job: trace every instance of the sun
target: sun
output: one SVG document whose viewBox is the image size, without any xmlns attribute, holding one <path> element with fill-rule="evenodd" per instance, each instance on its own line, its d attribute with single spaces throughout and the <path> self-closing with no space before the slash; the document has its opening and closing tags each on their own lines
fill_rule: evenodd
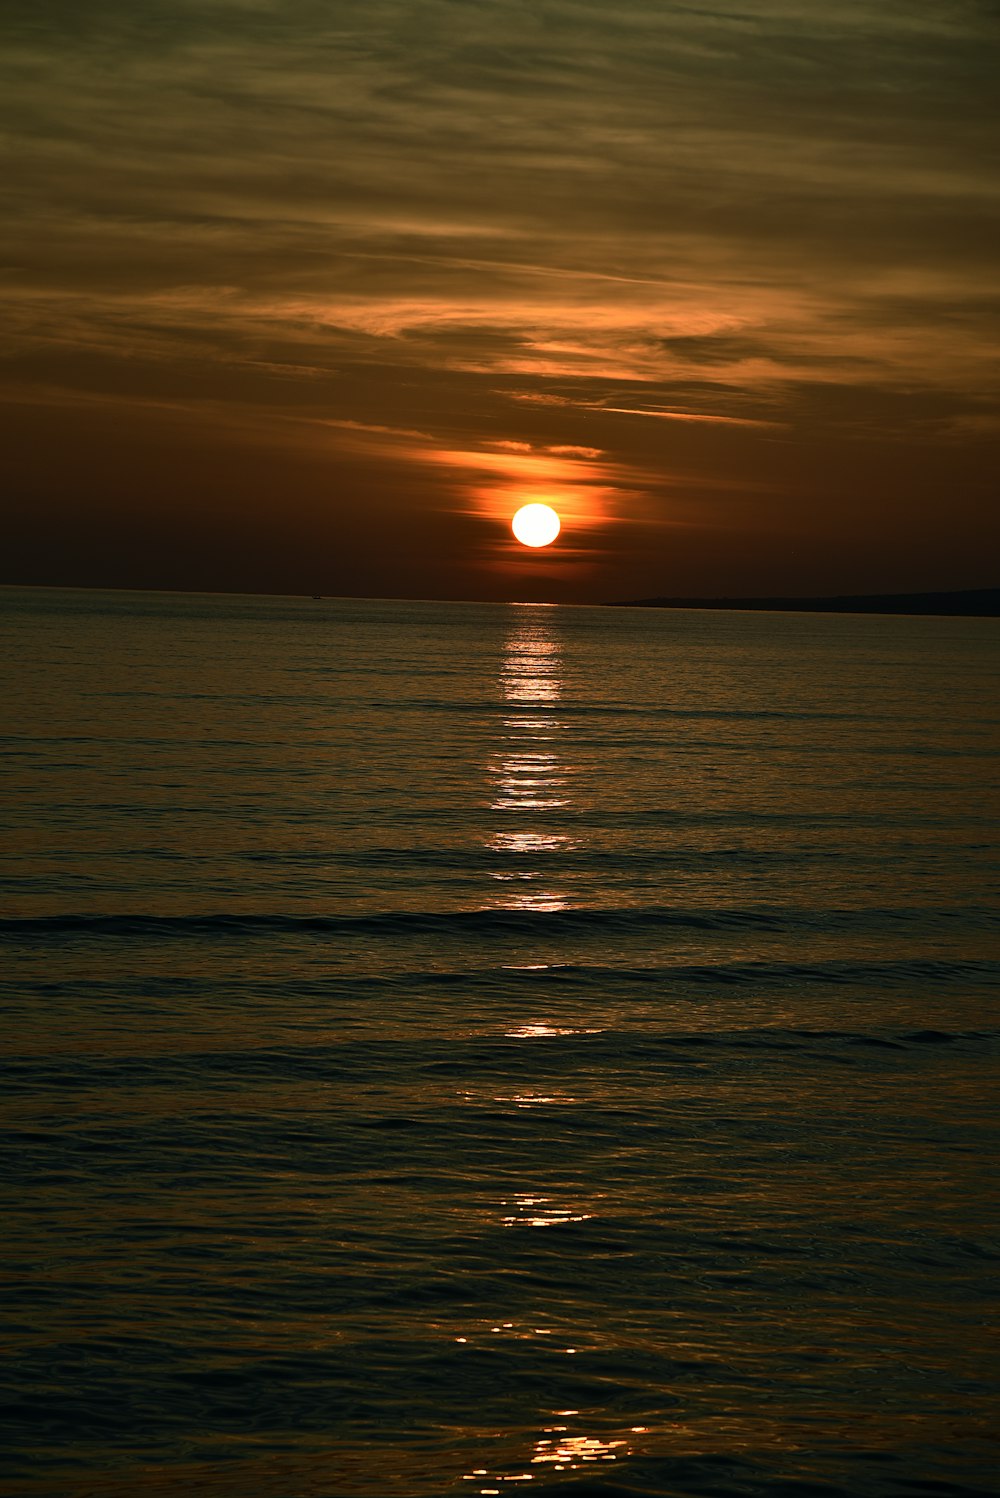
<svg viewBox="0 0 1000 1498">
<path fill-rule="evenodd" d="M 551 544 L 560 533 L 561 523 L 558 514 L 548 505 L 541 503 L 532 503 L 519 508 L 512 520 L 512 530 L 517 540 L 527 547 L 540 548 Z"/>
</svg>

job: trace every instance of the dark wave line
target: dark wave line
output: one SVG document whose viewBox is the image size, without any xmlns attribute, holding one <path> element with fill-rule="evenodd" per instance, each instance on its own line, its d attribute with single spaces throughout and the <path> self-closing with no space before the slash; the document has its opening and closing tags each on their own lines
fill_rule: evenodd
<svg viewBox="0 0 1000 1498">
<path fill-rule="evenodd" d="M 409 979 L 416 987 L 448 983 L 478 987 L 485 977 L 487 985 L 572 986 L 586 988 L 681 985 L 714 987 L 779 985 L 804 983 L 841 986 L 870 984 L 888 988 L 945 981 L 976 980 L 989 986 L 1000 982 L 1000 961 L 984 958 L 903 958 L 880 961 L 842 959 L 819 963 L 764 960 L 714 964 L 659 964 L 637 967 L 608 967 L 557 963 L 541 969 L 513 969 L 491 970 L 486 974 L 433 974 Z M 399 980 L 386 978 L 385 985 L 392 987 Z"/>
<path fill-rule="evenodd" d="M 891 988 L 918 984 L 925 989 L 937 983 L 959 981 L 990 987 L 1000 983 L 1000 962 L 986 957 L 889 959 L 838 959 L 820 963 L 766 960 L 716 964 L 662 963 L 641 966 L 559 963 L 528 967 L 506 966 L 408 971 L 385 974 L 361 973 L 271 977 L 258 974 L 228 978 L 213 974 L 212 990 L 223 1003 L 268 997 L 327 997 L 337 994 L 415 997 L 449 988 L 470 995 L 546 989 L 579 991 L 598 991 L 612 997 L 620 990 L 669 988 L 672 1001 L 683 986 L 704 987 L 747 986 L 758 990 L 769 985 L 810 984 Z M 121 1001 L 122 979 L 82 977 L 75 973 L 69 978 L 0 977 L 0 995 L 9 1005 L 31 996 L 80 998 L 81 993 Z M 141 974 L 128 981 L 129 999 L 165 999 L 204 991 L 204 978 L 183 974 L 157 975 Z"/>
<path fill-rule="evenodd" d="M 401 910 L 342 915 L 237 912 L 173 915 L 139 913 L 51 915 L 0 919 L 0 940 L 45 937 L 183 938 L 188 936 L 325 935 L 415 935 L 592 934 L 659 930 L 801 932 L 816 934 L 841 931 L 875 933 L 913 927 L 923 931 L 937 927 L 990 930 L 1000 927 L 1000 910 L 988 905 L 941 908 L 911 907 L 815 910 L 776 907 L 689 909 L 657 905 L 640 907 L 573 908 L 550 910 L 499 907 L 452 911 Z"/>
<path fill-rule="evenodd" d="M 530 855 L 515 847 L 383 846 L 353 848 L 343 857 L 336 848 L 294 849 L 235 848 L 226 855 L 226 863 L 333 872 L 345 879 L 360 869 L 417 869 L 424 873 L 481 871 L 523 866 L 525 859 L 566 873 L 595 868 L 605 872 L 612 857 L 615 872 L 633 870 L 654 872 L 679 869 L 687 873 L 703 868 L 783 870 L 802 866 L 847 864 L 853 869 L 884 866 L 885 850 L 875 845 L 867 852 L 854 846 L 832 847 L 822 840 L 797 847 L 756 847 L 731 844 L 713 848 L 685 846 L 610 851 L 599 846 L 563 846 L 531 848 Z M 89 863 L 131 865 L 142 861 L 219 866 L 218 853 L 152 845 L 131 847 L 129 851 L 90 849 L 70 845 L 46 852 L 46 862 L 64 864 Z M 965 842 L 950 841 L 949 857 L 957 850 L 966 855 L 986 854 L 986 867 L 1000 871 L 1000 859 L 995 841 L 977 836 Z M 917 850 L 924 859 L 941 855 L 936 847 L 923 842 L 894 841 L 894 853 Z M 5 853 L 4 864 L 11 868 L 38 863 L 36 851 Z"/>
<path fill-rule="evenodd" d="M 782 721 L 799 722 L 826 721 L 853 721 L 873 724 L 881 721 L 925 723 L 923 716 L 904 717 L 832 710 L 798 709 L 682 708 L 618 702 L 587 703 L 540 695 L 535 697 L 528 696 L 514 700 L 415 698 L 392 697 L 391 702 L 380 698 L 368 698 L 360 705 L 376 709 L 390 707 L 394 713 L 407 709 L 450 715 L 477 715 L 503 718 L 542 712 L 548 717 L 657 719 L 705 721 Z"/>
<path fill-rule="evenodd" d="M 686 828 L 694 831 L 732 829 L 747 836 L 774 829 L 808 831 L 846 828 L 852 835 L 871 830 L 893 835 L 894 846 L 936 853 L 939 845 L 916 840 L 928 830 L 947 830 L 950 850 L 957 846 L 957 834 L 967 829 L 984 847 L 991 832 L 1000 826 L 1000 817 L 977 808 L 966 813 L 951 811 L 864 812 L 852 810 L 824 811 L 688 810 L 675 806 L 632 807 L 615 811 L 565 806 L 533 809 L 530 828 L 524 829 L 513 806 L 492 814 L 498 819 L 490 829 L 571 832 L 579 826 L 590 836 L 595 830 L 609 829 L 619 835 L 633 830 Z M 123 817 L 152 829 L 188 816 L 240 822 L 244 826 L 270 828 L 273 824 L 260 811 L 259 803 L 173 801 L 171 805 L 121 800 L 97 801 L 90 806 L 87 821 Z M 425 837 L 429 828 L 458 828 L 468 836 L 469 810 L 450 803 L 421 804 L 400 801 L 385 819 L 395 827 L 418 827 Z M 317 826 L 317 813 L 312 803 L 292 802 L 282 808 L 280 822 L 283 827 Z M 335 824 L 337 832 L 371 824 L 370 806 L 359 796 Z M 69 821 L 80 814 L 76 801 L 56 799 L 49 803 L 49 814 Z M 29 806 L 26 811 L 14 807 L 7 819 L 34 825 L 37 818 Z M 908 838 L 901 844 L 900 832 Z"/>
<path fill-rule="evenodd" d="M 358 1072 L 394 1076 L 402 1056 L 406 1071 L 493 1070 L 516 1074 L 579 1066 L 620 1068 L 626 1063 L 639 1074 L 722 1054 L 759 1053 L 794 1053 L 820 1061 L 845 1053 L 877 1052 L 880 1065 L 889 1059 L 884 1052 L 922 1054 L 939 1047 L 953 1047 L 970 1056 L 992 1057 L 1000 1037 L 998 1030 L 889 1029 L 880 1027 L 868 1031 L 776 1027 L 740 1030 L 647 1031 L 604 1030 L 589 1034 L 558 1035 L 544 1040 L 545 1052 L 526 1053 L 523 1041 L 506 1036 L 480 1035 L 462 1039 L 433 1037 L 416 1042 L 408 1036 L 382 1040 L 147 1055 L 101 1056 L 63 1055 L 12 1057 L 0 1061 L 0 1077 L 9 1083 L 69 1087 L 193 1081 L 210 1074 L 234 1082 L 251 1078 L 349 1076 Z"/>
<path fill-rule="evenodd" d="M 615 873 L 628 871 L 695 870 L 720 867 L 727 870 L 776 869 L 815 865 L 848 864 L 853 868 L 884 865 L 884 851 L 874 848 L 866 858 L 855 847 L 833 848 L 822 842 L 797 848 L 749 847 L 634 849 L 610 853 L 606 848 L 557 846 L 532 848 L 529 853 L 516 847 L 376 847 L 354 850 L 342 861 L 328 849 L 292 850 L 249 849 L 231 854 L 232 861 L 289 868 L 324 870 L 335 867 L 342 877 L 352 869 L 417 869 L 423 872 L 485 870 L 523 868 L 527 860 L 566 873 L 597 868 L 605 873 L 612 859 Z M 137 851 L 134 857 L 197 862 L 200 856 L 151 849 Z M 967 852 L 984 851 L 992 854 L 995 845 L 970 842 L 962 845 Z M 219 862 L 213 854 L 200 855 L 202 863 Z M 16 856 L 6 860 L 16 866 Z M 23 861 L 28 862 L 32 855 L 24 854 Z"/>
</svg>

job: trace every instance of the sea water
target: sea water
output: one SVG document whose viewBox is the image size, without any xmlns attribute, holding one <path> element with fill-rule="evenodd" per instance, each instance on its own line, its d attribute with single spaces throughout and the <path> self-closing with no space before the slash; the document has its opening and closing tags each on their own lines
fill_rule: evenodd
<svg viewBox="0 0 1000 1498">
<path fill-rule="evenodd" d="M 6 1493 L 101 1498 L 146 1494 L 254 1498 L 428 1498 L 456 1494 L 962 1495 L 997 1491 L 996 1365 L 987 1352 L 1000 1270 L 995 1193 L 997 1064 L 997 626 L 995 621 L 10 590 L 2 598 L 7 757 L 2 874 L 5 1357 L 0 1395 Z"/>
</svg>

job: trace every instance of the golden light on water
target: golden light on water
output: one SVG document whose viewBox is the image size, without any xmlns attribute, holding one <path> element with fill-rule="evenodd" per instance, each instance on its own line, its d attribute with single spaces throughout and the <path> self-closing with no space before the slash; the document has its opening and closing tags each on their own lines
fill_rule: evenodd
<svg viewBox="0 0 1000 1498">
<path fill-rule="evenodd" d="M 510 910 L 556 912 L 566 908 L 565 894 L 554 886 L 557 864 L 552 857 L 572 846 L 567 833 L 547 827 L 546 820 L 566 810 L 572 771 L 560 751 L 561 725 L 556 711 L 563 691 L 561 645 L 544 610 L 532 607 L 518 612 L 504 645 L 499 671 L 498 694 L 506 709 L 501 722 L 501 737 L 487 764 L 491 809 L 509 825 L 494 829 L 484 843 L 490 853 L 499 857 L 489 876 L 500 885 L 495 904 Z"/>
<path fill-rule="evenodd" d="M 536 502 L 521 507 L 514 515 L 511 524 L 516 539 L 526 546 L 533 548 L 542 548 L 552 543 L 560 533 L 561 525 L 559 516 L 551 506 Z"/>
<path fill-rule="evenodd" d="M 529 1468 L 542 1469 L 534 1472 L 518 1468 L 506 1472 L 480 1467 L 465 1475 L 464 1481 L 476 1484 L 480 1495 L 502 1494 L 505 1485 L 529 1483 L 538 1479 L 545 1481 L 549 1473 L 568 1473 L 580 1471 L 588 1465 L 605 1462 L 618 1462 L 632 1455 L 632 1445 L 624 1434 L 614 1437 L 592 1434 L 573 1434 L 570 1427 L 564 1424 L 553 1424 L 544 1427 L 534 1444 L 534 1448 L 526 1464 Z M 566 1416 L 575 1416 L 580 1412 L 566 1410 L 557 1413 Z M 646 1427 L 635 1426 L 631 1431 L 642 1432 Z M 504 1323 L 504 1329 L 512 1329 L 509 1323 Z M 492 1331 L 501 1332 L 501 1327 L 494 1327 Z"/>
<path fill-rule="evenodd" d="M 507 1227 L 548 1228 L 565 1226 L 591 1220 L 594 1214 L 555 1203 L 551 1197 L 523 1194 L 501 1203 L 506 1210 L 501 1222 Z M 532 1101 L 536 1104 L 541 1103 L 574 1102 L 572 1098 L 560 1099 L 535 1097 Z M 551 1331 L 534 1328 L 536 1335 L 550 1335 Z"/>
<path fill-rule="evenodd" d="M 553 1426 L 548 1428 L 548 1435 L 537 1442 L 535 1453 L 531 1459 L 532 1464 L 550 1464 L 556 1470 L 575 1470 L 584 1463 L 591 1463 L 599 1461 L 616 1461 L 629 1454 L 628 1443 L 622 1439 L 605 1440 L 595 1436 L 573 1436 L 568 1434 L 566 1426 Z"/>
</svg>

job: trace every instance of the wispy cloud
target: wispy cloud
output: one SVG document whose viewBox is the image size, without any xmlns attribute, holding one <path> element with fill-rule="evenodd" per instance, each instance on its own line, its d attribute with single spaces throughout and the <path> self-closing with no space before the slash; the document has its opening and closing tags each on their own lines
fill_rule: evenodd
<svg viewBox="0 0 1000 1498">
<path fill-rule="evenodd" d="M 599 408 L 613 413 L 648 417 L 661 420 L 688 422 L 703 422 L 734 426 L 781 429 L 786 423 L 773 422 L 734 416 L 648 408 L 608 406 Z"/>
<path fill-rule="evenodd" d="M 852 512 L 845 490 L 890 508 L 916 492 L 939 550 L 957 501 L 934 503 L 930 475 L 965 444 L 956 476 L 971 514 L 987 493 L 996 396 L 995 247 L 1000 205 L 990 116 L 998 19 L 988 5 L 890 1 L 720 0 L 708 10 L 647 0 L 543 0 L 543 4 L 345 0 L 325 10 L 306 0 L 186 0 L 171 5 L 15 3 L 6 9 L 1 152 L 9 205 L 0 236 L 7 295 L 5 382 L 39 404 L 133 402 L 285 445 L 292 426 L 344 456 L 353 486 L 365 487 L 361 460 L 388 453 L 414 473 L 414 494 L 436 472 L 443 505 L 477 510 L 536 480 L 584 498 L 595 514 L 674 522 L 700 512 L 713 538 L 728 495 L 733 530 L 746 525 L 746 494 L 767 491 L 778 508 L 802 492 L 818 534 Z"/>
</svg>

